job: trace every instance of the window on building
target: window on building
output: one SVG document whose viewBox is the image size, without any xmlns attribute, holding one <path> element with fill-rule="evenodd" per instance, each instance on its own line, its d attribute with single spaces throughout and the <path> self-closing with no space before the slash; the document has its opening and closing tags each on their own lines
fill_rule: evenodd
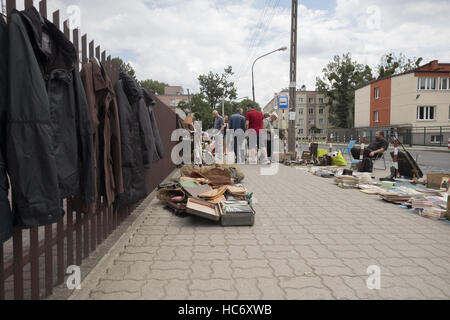
<svg viewBox="0 0 450 320">
<path fill-rule="evenodd" d="M 299 126 L 303 126 L 304 124 L 304 119 L 299 119 Z"/>
<path fill-rule="evenodd" d="M 319 103 L 322 104 L 324 103 L 324 98 L 319 98 Z"/>
<path fill-rule="evenodd" d="M 323 125 L 324 123 L 324 119 L 319 119 L 319 125 Z"/>
<path fill-rule="evenodd" d="M 441 135 L 432 135 L 431 138 L 431 143 L 436 144 L 441 144 L 443 141 L 443 136 Z"/>
<path fill-rule="evenodd" d="M 310 104 L 314 104 L 314 98 L 309 98 L 309 102 Z"/>
<path fill-rule="evenodd" d="M 170 105 L 174 107 L 178 106 L 177 100 L 171 100 Z"/>
<path fill-rule="evenodd" d="M 417 112 L 417 120 L 435 120 L 435 107 L 433 106 L 419 106 Z"/>
<path fill-rule="evenodd" d="M 304 114 L 304 109 L 302 108 L 300 109 L 299 110 L 299 114 L 302 115 Z"/>
<path fill-rule="evenodd" d="M 312 115 L 314 114 L 314 108 L 309 108 L 309 114 Z"/>
<path fill-rule="evenodd" d="M 299 98 L 298 102 L 299 100 L 299 104 L 303 104 L 304 102 L 304 98 Z"/>
<path fill-rule="evenodd" d="M 421 77 L 423 78 L 419 78 L 419 84 L 418 86 L 419 90 L 436 90 L 436 78 L 427 78 Z"/>
<path fill-rule="evenodd" d="M 304 133 L 304 129 L 299 129 L 298 133 L 299 131 L 299 135 L 303 135 Z"/>
<path fill-rule="evenodd" d="M 310 119 L 309 122 L 310 125 L 314 125 L 315 124 L 315 120 L 314 119 Z"/>
<path fill-rule="evenodd" d="M 319 114 L 323 115 L 324 113 L 324 109 L 322 108 L 319 109 Z"/>
<path fill-rule="evenodd" d="M 320 134 L 324 134 L 324 129 L 320 129 L 320 133 L 319 131 Z"/>
<path fill-rule="evenodd" d="M 379 99 L 380 97 L 380 88 L 375 88 L 375 99 Z"/>
<path fill-rule="evenodd" d="M 450 90 L 450 78 L 441 78 L 441 90 Z"/>
<path fill-rule="evenodd" d="M 380 112 L 376 111 L 374 113 L 374 122 L 377 123 L 379 122 L 379 113 Z"/>
</svg>

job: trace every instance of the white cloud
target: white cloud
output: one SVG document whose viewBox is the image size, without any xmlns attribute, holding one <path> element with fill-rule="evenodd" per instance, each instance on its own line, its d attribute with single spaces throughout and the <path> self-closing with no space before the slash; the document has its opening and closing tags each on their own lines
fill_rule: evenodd
<svg viewBox="0 0 450 320">
<path fill-rule="evenodd" d="M 50 0 L 50 9 L 62 8 L 65 17 L 64 9 L 71 4 L 78 4 L 82 11 L 82 30 L 113 54 L 128 53 L 140 79 L 151 78 L 198 91 L 198 75 L 211 71 L 220 72 L 229 65 L 233 67 L 240 97 L 251 96 L 251 64 L 256 57 L 283 46 L 290 46 L 290 10 L 281 8 L 273 9 L 255 8 L 256 1 L 180 0 L 161 1 L 139 0 L 120 1 Z M 299 12 L 298 85 L 306 84 L 309 90 L 314 88 L 316 78 L 334 55 L 349 52 L 360 62 L 369 64 L 374 68 L 382 55 L 388 51 L 403 52 L 408 56 L 422 56 L 426 61 L 434 59 L 449 62 L 450 49 L 447 44 L 450 32 L 446 26 L 450 10 L 450 4 L 444 0 L 391 1 L 371 0 L 337 0 L 335 11 L 313 10 L 302 5 Z M 274 92 L 289 85 L 289 51 L 275 54 L 259 61 L 255 68 L 257 100 L 264 105 L 272 98 Z"/>
</svg>

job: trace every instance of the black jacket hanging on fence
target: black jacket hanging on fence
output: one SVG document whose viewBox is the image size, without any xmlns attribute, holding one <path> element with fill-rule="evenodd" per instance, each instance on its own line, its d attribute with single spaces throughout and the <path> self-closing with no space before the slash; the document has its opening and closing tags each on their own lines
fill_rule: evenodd
<svg viewBox="0 0 450 320">
<path fill-rule="evenodd" d="M 8 37 L 6 24 L 2 16 L 0 19 L 0 245 L 12 236 L 12 219 L 8 197 L 8 182 L 6 174 L 6 165 L 4 159 L 6 128 L 6 111 L 7 99 L 7 80 L 8 76 L 7 67 L 7 59 Z"/>
<path fill-rule="evenodd" d="M 157 123 L 155 114 L 153 109 L 156 104 L 151 95 L 146 89 L 143 89 L 144 98 L 147 106 L 150 117 L 152 132 L 152 142 L 154 145 L 153 159 L 153 163 L 155 163 L 164 158 L 164 150 L 161 139 Z"/>
<path fill-rule="evenodd" d="M 145 165 L 148 165 L 149 157 L 148 152 L 149 147 L 148 140 L 144 138 L 150 132 L 148 128 L 144 130 L 145 125 L 144 121 L 149 117 L 144 117 L 146 110 L 141 108 L 146 105 L 143 101 L 142 91 L 135 80 L 130 77 L 126 72 L 121 71 L 119 80 L 115 87 L 116 94 L 119 111 L 120 126 L 122 149 L 122 168 L 124 192 L 116 198 L 116 207 L 121 208 L 134 204 L 146 197 L 147 193 L 145 177 Z"/>
<path fill-rule="evenodd" d="M 64 215 L 60 199 L 80 195 L 86 203 L 95 202 L 95 181 L 92 131 L 85 94 L 78 70 L 77 53 L 73 45 L 56 26 L 42 16 L 32 7 L 20 12 L 14 10 L 10 16 L 9 35 L 10 44 L 9 59 L 10 72 L 9 83 L 10 101 L 8 109 L 7 163 L 12 185 L 14 220 L 17 225 L 28 228 L 55 223 L 61 219 Z"/>
</svg>

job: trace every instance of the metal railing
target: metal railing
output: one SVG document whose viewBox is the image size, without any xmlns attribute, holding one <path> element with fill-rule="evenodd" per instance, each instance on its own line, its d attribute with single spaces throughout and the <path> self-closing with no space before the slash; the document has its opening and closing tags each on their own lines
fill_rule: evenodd
<svg viewBox="0 0 450 320">
<path fill-rule="evenodd" d="M 139 205 L 138 203 L 120 210 L 108 206 L 102 198 L 97 205 L 97 211 L 89 215 L 76 209 L 71 199 L 63 199 L 63 206 L 66 210 L 66 214 L 63 220 L 56 224 L 28 230 L 15 228 L 13 238 L 0 246 L 0 300 L 18 300 L 29 299 L 38 300 L 52 295 L 54 287 L 64 283 L 67 267 L 73 265 L 81 266 L 84 259 L 88 258 Z M 159 126 L 161 138 L 166 149 L 166 153 L 175 145 L 170 140 L 172 132 L 176 129 L 176 114 L 153 95 L 155 101 L 154 112 Z M 119 80 L 119 66 L 113 63 L 110 56 L 106 57 L 106 51 L 101 52 L 100 46 L 95 47 L 94 41 L 88 43 L 86 34 L 81 37 L 81 65 L 87 64 L 89 58 L 96 58 L 101 61 L 114 84 Z M 154 165 L 152 169 L 147 171 L 146 178 L 147 189 L 148 193 L 156 188 L 175 168 L 169 155 Z M 78 52 L 80 52 L 80 29 L 70 30 L 68 19 L 63 24 L 63 31 L 67 38 L 71 40 Z M 47 0 L 39 1 L 39 11 L 43 17 L 47 17 Z M 7 16 L 16 6 L 16 0 L 6 0 L 6 7 Z M 60 10 L 53 12 L 52 21 L 60 29 Z M 25 8 L 33 6 L 33 0 L 24 0 Z"/>
<path fill-rule="evenodd" d="M 384 131 L 385 137 L 389 138 L 392 137 L 394 133 L 394 129 L 398 129 L 399 141 L 403 144 L 409 146 L 447 147 L 450 136 L 450 126 L 440 126 L 418 127 L 376 127 L 352 129 L 330 129 L 328 137 L 332 134 L 334 135 L 334 142 L 346 144 L 353 140 L 357 140 L 357 143 L 361 143 L 364 132 L 367 134 L 367 142 L 374 142 L 377 131 Z"/>
</svg>

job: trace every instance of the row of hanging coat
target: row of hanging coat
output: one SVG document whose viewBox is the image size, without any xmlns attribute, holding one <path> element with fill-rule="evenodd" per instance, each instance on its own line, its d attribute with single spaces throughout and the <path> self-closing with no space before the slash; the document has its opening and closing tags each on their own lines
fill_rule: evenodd
<svg viewBox="0 0 450 320">
<path fill-rule="evenodd" d="M 102 197 L 108 206 L 114 205 L 118 208 L 134 204 L 147 196 L 145 171 L 162 158 L 164 152 L 153 111 L 154 102 L 149 93 L 142 89 L 136 81 L 122 70 L 119 82 L 114 86 L 101 63 L 95 59 L 84 65 L 80 73 L 78 69 L 78 55 L 73 45 L 55 25 L 41 16 L 35 7 L 21 11 L 13 10 L 9 17 L 8 25 L 0 18 L 0 232 L 0 244 L 10 238 L 12 227 L 31 228 L 56 223 L 65 216 L 61 199 L 73 198 L 85 213 L 93 212 Z M 7 173 L 11 181 L 12 209 L 9 205 Z"/>
</svg>

